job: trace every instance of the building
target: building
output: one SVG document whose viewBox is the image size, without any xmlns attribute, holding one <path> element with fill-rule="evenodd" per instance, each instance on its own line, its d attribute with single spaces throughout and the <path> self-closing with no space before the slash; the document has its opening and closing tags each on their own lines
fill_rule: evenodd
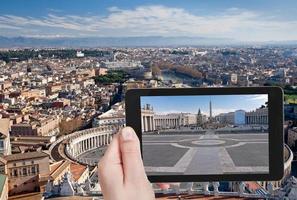
<svg viewBox="0 0 297 200">
<path fill-rule="evenodd" d="M 234 113 L 234 124 L 237 125 L 241 125 L 245 124 L 245 111 L 243 110 L 236 110 Z"/>
<path fill-rule="evenodd" d="M 284 106 L 284 110 L 285 120 L 297 120 L 297 104 L 285 104 Z"/>
<path fill-rule="evenodd" d="M 144 81 L 140 81 L 130 80 L 128 82 L 127 80 L 124 84 L 124 85 L 126 89 L 127 90 L 131 89 L 146 88 L 145 82 Z"/>
<path fill-rule="evenodd" d="M 197 114 L 187 113 L 177 113 L 159 114 L 155 114 L 155 113 L 152 106 L 148 104 L 147 104 L 142 108 L 141 109 L 141 116 L 142 132 L 146 132 L 163 129 L 173 129 L 188 126 L 196 126 L 197 124 Z M 200 113 L 201 115 L 201 122 L 205 122 L 205 116 Z"/>
<path fill-rule="evenodd" d="M 97 76 L 106 75 L 108 71 L 108 69 L 103 67 L 98 67 L 100 68 L 96 68 L 95 71 L 95 76 Z"/>
<path fill-rule="evenodd" d="M 56 117 L 32 117 L 30 123 L 29 121 L 25 121 L 21 123 L 15 124 L 11 126 L 11 135 L 14 136 L 50 136 L 57 135 L 59 132 L 59 127 L 60 119 Z"/>
<path fill-rule="evenodd" d="M 238 78 L 237 74 L 233 73 L 230 75 L 230 80 L 231 84 L 235 84 L 234 85 L 238 83 Z"/>
<path fill-rule="evenodd" d="M 81 58 L 85 57 L 84 56 L 84 53 L 80 51 L 77 51 L 76 53 L 76 57 Z"/>
<path fill-rule="evenodd" d="M 0 167 L 1 171 L 8 176 L 9 181 L 8 185 L 9 195 L 14 195 L 22 193 L 27 193 L 31 192 L 44 191 L 46 183 L 50 174 L 49 163 L 49 156 L 45 153 L 36 151 L 36 152 L 21 153 L 5 156 L 1 158 L 0 163 Z"/>
<path fill-rule="evenodd" d="M 141 109 L 141 122 L 142 132 L 146 132 L 155 130 L 156 126 L 155 128 L 154 116 L 155 118 L 154 114 L 153 107 L 150 106 L 152 105 L 147 104 L 142 108 Z"/>
<path fill-rule="evenodd" d="M 15 124 L 11 126 L 11 135 L 14 136 L 37 136 L 37 123 L 17 123 L 19 124 Z"/>
<path fill-rule="evenodd" d="M 268 108 L 266 107 L 262 108 L 260 108 L 253 111 L 247 112 L 246 112 L 243 110 L 237 110 L 233 112 L 226 113 L 222 113 L 216 116 L 215 119 L 220 123 L 224 124 L 241 125 L 247 124 L 248 125 L 267 125 L 268 123 Z"/>
<path fill-rule="evenodd" d="M 218 122 L 222 124 L 230 124 L 234 125 L 235 121 L 235 114 L 234 112 L 230 112 L 228 113 L 222 113 L 216 116 L 215 119 Z"/>
<path fill-rule="evenodd" d="M 288 139 L 287 143 L 289 147 L 293 149 L 297 149 L 297 127 L 293 127 L 292 129 L 288 129 Z"/>
<path fill-rule="evenodd" d="M 46 90 L 44 89 L 29 89 L 31 90 L 26 90 L 21 92 L 21 96 L 25 98 L 41 98 L 46 96 Z"/>
<path fill-rule="evenodd" d="M 70 166 L 70 172 L 72 176 L 72 181 L 78 184 L 82 184 L 86 182 L 85 181 L 89 178 L 89 168 L 87 166 L 74 163 L 71 163 Z"/>
<path fill-rule="evenodd" d="M 0 119 L 0 155 L 7 155 L 11 154 L 10 134 L 9 132 L 10 126 L 10 119 L 6 118 L 2 119 Z"/>
<path fill-rule="evenodd" d="M 59 118 L 55 117 L 48 116 L 46 117 L 38 118 L 37 120 L 38 124 L 37 129 L 37 135 L 40 136 L 50 136 L 55 135 L 59 133 L 59 122 L 60 122 Z"/>
<path fill-rule="evenodd" d="M 282 78 L 286 78 L 287 74 L 288 71 L 290 71 L 286 68 L 280 68 L 275 72 L 275 76 Z"/>
<path fill-rule="evenodd" d="M 264 108 L 260 108 L 250 112 L 246 112 L 246 124 L 268 124 L 268 108 L 266 107 L 262 107 Z"/>
<path fill-rule="evenodd" d="M 52 186 L 58 186 L 62 181 L 65 174 L 70 171 L 70 161 L 61 160 L 61 161 L 56 162 L 50 165 L 50 172 L 49 181 L 51 182 Z"/>
<path fill-rule="evenodd" d="M 93 122 L 93 127 L 98 127 L 104 125 L 113 125 L 122 127 L 125 126 L 126 122 L 125 115 L 125 111 L 124 104 L 119 102 L 114 105 L 113 105 L 111 109 L 95 118 Z"/>
<path fill-rule="evenodd" d="M 51 84 L 47 86 L 46 89 L 46 94 L 47 96 L 52 95 L 55 93 L 56 93 L 62 90 L 63 85 L 59 84 Z"/>
</svg>

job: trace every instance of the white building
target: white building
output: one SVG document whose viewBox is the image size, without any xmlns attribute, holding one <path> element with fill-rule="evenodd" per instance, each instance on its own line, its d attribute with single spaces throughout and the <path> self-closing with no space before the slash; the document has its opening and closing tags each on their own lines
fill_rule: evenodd
<svg viewBox="0 0 297 200">
<path fill-rule="evenodd" d="M 266 106 L 265 108 L 261 108 L 254 110 L 256 111 L 247 112 L 246 115 L 246 124 L 268 124 L 268 109 Z"/>
<path fill-rule="evenodd" d="M 9 133 L 10 129 L 10 120 L 5 118 L 6 119 L 0 119 L 0 155 L 10 155 L 11 153 L 10 135 Z"/>
<path fill-rule="evenodd" d="M 197 114 L 187 113 L 176 113 L 160 114 L 156 114 L 153 109 L 149 104 L 147 104 L 142 108 L 141 109 L 141 118 L 142 132 L 146 132 L 163 129 L 172 129 L 185 126 L 197 125 Z M 203 116 L 203 120 L 205 120 L 204 118 Z"/>
<path fill-rule="evenodd" d="M 234 112 L 231 112 L 227 113 L 222 113 L 216 116 L 215 119 L 218 122 L 222 124 L 233 124 L 235 123 L 234 118 L 235 120 L 235 116 Z"/>
<path fill-rule="evenodd" d="M 80 51 L 77 51 L 76 56 L 76 57 L 80 58 L 84 57 L 84 53 Z"/>
<path fill-rule="evenodd" d="M 234 113 L 234 124 L 237 125 L 241 125 L 245 124 L 245 111 L 243 110 L 236 110 Z"/>
<path fill-rule="evenodd" d="M 121 127 L 125 126 L 126 122 L 125 117 L 125 112 L 124 103 L 122 102 L 114 104 L 111 109 L 95 118 L 93 122 L 93 127 L 98 127 L 104 125 L 110 125 L 121 126 Z"/>
<path fill-rule="evenodd" d="M 241 125 L 245 124 L 245 111 L 243 110 L 235 110 L 237 111 L 226 113 L 222 113 L 216 116 L 215 119 L 217 121 L 220 123 L 224 124 Z"/>
<path fill-rule="evenodd" d="M 233 73 L 232 73 L 230 77 L 230 80 L 232 84 L 237 84 L 238 82 L 238 78 L 237 74 Z"/>
</svg>

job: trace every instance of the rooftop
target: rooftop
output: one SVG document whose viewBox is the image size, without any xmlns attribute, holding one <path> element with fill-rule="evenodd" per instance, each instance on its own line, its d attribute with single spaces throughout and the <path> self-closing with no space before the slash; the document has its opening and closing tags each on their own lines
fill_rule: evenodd
<svg viewBox="0 0 297 200">
<path fill-rule="evenodd" d="M 8 132 L 9 134 L 9 130 L 10 120 L 5 118 L 4 119 L 0 119 L 0 133 L 1 133 L 6 136 L 7 136 Z"/>
<path fill-rule="evenodd" d="M 9 155 L 2 157 L 8 162 L 13 161 L 24 160 L 38 158 L 48 157 L 49 156 L 45 153 L 43 152 L 39 152 L 38 151 L 34 152 L 21 153 Z"/>
<path fill-rule="evenodd" d="M 77 181 L 85 171 L 87 167 L 83 165 L 72 163 L 70 165 L 70 170 L 74 180 Z"/>
<path fill-rule="evenodd" d="M 70 165 L 70 162 L 68 161 L 61 161 L 57 162 L 51 165 L 50 166 L 51 177 L 55 179 L 62 171 Z"/>
</svg>

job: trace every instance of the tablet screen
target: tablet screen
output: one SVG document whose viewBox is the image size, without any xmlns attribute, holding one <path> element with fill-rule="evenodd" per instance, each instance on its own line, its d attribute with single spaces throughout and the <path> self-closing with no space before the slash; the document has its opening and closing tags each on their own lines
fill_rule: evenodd
<svg viewBox="0 0 297 200">
<path fill-rule="evenodd" d="M 240 174 L 268 174 L 269 170 L 268 115 L 268 94 L 259 94 L 249 95 L 212 95 L 152 96 L 140 96 L 141 116 L 142 142 L 142 151 L 145 168 L 148 175 L 197 175 Z"/>
</svg>

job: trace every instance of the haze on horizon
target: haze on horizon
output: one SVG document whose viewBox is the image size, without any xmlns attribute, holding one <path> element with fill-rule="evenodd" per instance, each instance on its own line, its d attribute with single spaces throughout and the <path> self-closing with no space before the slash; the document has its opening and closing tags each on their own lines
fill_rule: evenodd
<svg viewBox="0 0 297 200">
<path fill-rule="evenodd" d="M 183 1 L 173 0 L 155 1 L 157 0 L 145 0 L 141 1 L 131 0 L 115 0 L 111 1 L 105 0 L 91 0 L 87 2 L 82 0 L 73 1 L 61 0 L 46 0 L 42 1 L 32 0 L 27 1 L 15 0 L 1 2 L 0 15 L 0 36 L 11 37 L 59 38 L 64 37 L 137 37 L 155 36 L 172 37 L 195 37 L 218 38 L 226 38 L 233 39 L 237 41 L 252 41 L 257 42 L 297 40 L 297 2 L 293 0 L 286 0 L 282 1 L 272 0 L 264 0 L 260 1 L 254 0 L 248 1 L 224 0 L 218 1 L 214 0 L 204 1 L 187 0 Z"/>
</svg>

